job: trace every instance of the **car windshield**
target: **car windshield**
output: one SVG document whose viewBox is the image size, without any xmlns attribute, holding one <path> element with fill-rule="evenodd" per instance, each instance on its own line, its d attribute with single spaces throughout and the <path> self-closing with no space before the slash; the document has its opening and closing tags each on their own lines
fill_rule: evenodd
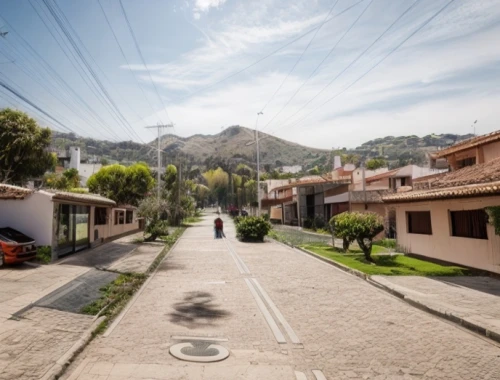
<svg viewBox="0 0 500 380">
<path fill-rule="evenodd" d="M 25 235 L 18 231 L 11 228 L 1 228 L 0 231 L 0 240 L 4 241 L 5 242 L 28 243 L 33 241 L 33 239 Z"/>
</svg>

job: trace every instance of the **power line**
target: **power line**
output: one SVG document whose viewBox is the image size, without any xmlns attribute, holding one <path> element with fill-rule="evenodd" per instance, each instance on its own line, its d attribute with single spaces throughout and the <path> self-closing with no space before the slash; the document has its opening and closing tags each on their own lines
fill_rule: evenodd
<svg viewBox="0 0 500 380">
<path fill-rule="evenodd" d="M 118 107 L 90 63 L 88 61 L 79 47 L 77 42 L 70 32 L 71 26 L 65 24 L 65 20 L 69 24 L 67 20 L 64 19 L 64 13 L 61 18 L 53 7 L 49 2 L 49 0 L 42 0 L 59 27 L 77 55 L 89 74 L 93 84 L 95 84 L 98 90 L 100 90 L 100 94 L 109 106 L 112 114 L 116 115 L 118 121 L 125 127 L 125 131 L 133 141 L 134 137 L 132 135 L 134 134 L 144 143 L 140 137 L 133 129 Z M 93 61 L 93 59 L 88 51 L 87 52 Z M 81 42 L 76 34 L 76 38 L 79 40 L 80 44 Z"/>
<path fill-rule="evenodd" d="M 114 30 L 108 18 L 103 6 L 102 5 L 101 0 L 98 0 L 98 3 L 102 12 L 106 22 L 110 29 L 114 38 L 114 39 L 118 46 L 122 56 L 127 64 L 129 71 L 136 82 L 139 88 L 140 88 L 145 100 L 149 105 L 153 114 L 156 112 L 154 108 L 148 98 L 145 92 L 143 87 L 140 83 L 140 82 L 134 74 L 130 66 L 131 66 L 122 47 Z"/>
<path fill-rule="evenodd" d="M 303 109 L 306 107 L 319 96 L 332 84 L 350 68 L 363 56 L 381 39 L 382 39 L 385 34 L 399 21 L 412 9 L 415 7 L 420 0 L 416 0 L 413 4 L 402 13 L 396 20 L 392 22 L 390 26 L 384 30 L 382 34 L 381 34 L 366 48 L 352 61 L 339 73 L 333 78 L 317 93 L 308 101 L 301 107 L 292 115 L 286 119 L 283 123 L 284 124 L 289 120 L 299 113 Z"/>
<path fill-rule="evenodd" d="M 144 58 L 132 27 L 122 2 L 122 0 L 119 0 L 119 4 L 123 13 L 126 22 L 129 30 L 133 39 L 135 46 L 138 52 L 143 64 L 147 71 L 156 93 L 159 99 L 161 104 L 164 108 L 165 113 L 168 119 L 171 121 L 171 120 L 168 114 L 167 108 L 163 101 L 162 97 L 160 95 L 156 85 L 152 78 L 150 70 L 149 70 Z"/>
<path fill-rule="evenodd" d="M 395 52 L 405 43 L 427 25 L 446 9 L 450 5 L 456 0 L 450 0 L 449 2 L 433 15 L 429 18 L 413 32 L 381 59 L 368 70 L 346 87 L 335 95 L 327 100 L 290 126 L 288 127 L 292 128 L 300 123 L 317 110 L 336 98 L 345 92 L 354 85 L 367 75 L 377 67 L 391 55 Z"/>
<path fill-rule="evenodd" d="M 182 101 L 187 99 L 201 92 L 209 89 L 215 87 L 215 86 L 244 72 L 250 68 L 258 64 L 268 58 L 272 56 L 306 36 L 313 32 L 324 24 L 329 22 L 340 16 L 364 1 L 366 0 L 361 0 L 348 7 L 339 13 L 333 16 L 324 22 L 316 26 L 285 44 L 269 53 L 243 68 L 213 83 L 199 89 L 185 96 L 176 100 Z"/>
<path fill-rule="evenodd" d="M 262 108 L 260 112 L 264 113 L 264 111 L 280 90 L 284 84 L 296 67 L 301 60 L 308 49 L 317 35 L 323 25 L 324 25 L 338 2 L 338 0 L 335 0 L 332 6 L 327 14 L 324 19 L 322 23 L 316 30 L 314 34 L 311 39 L 303 50 L 301 54 L 294 64 L 291 69 L 276 90 L 271 97 L 267 102 Z"/>
<path fill-rule="evenodd" d="M 307 79 L 302 83 L 292 95 L 283 106 L 271 119 L 262 129 L 262 130 L 269 126 L 274 120 L 290 103 L 300 91 L 304 86 L 315 74 L 336 48 L 344 38 L 354 27 L 365 13 L 370 6 L 374 0 L 371 0 L 368 4 L 340 38 L 329 51 L 327 54 L 311 73 Z"/>
</svg>

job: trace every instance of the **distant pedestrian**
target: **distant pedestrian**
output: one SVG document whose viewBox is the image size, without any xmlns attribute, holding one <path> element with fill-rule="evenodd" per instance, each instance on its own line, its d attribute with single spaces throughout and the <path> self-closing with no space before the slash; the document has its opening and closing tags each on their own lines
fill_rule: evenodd
<svg viewBox="0 0 500 380">
<path fill-rule="evenodd" d="M 223 222 L 221 218 L 219 217 L 217 217 L 214 221 L 214 228 L 215 236 L 214 236 L 216 239 L 221 238 L 224 236 L 223 227 Z"/>
</svg>

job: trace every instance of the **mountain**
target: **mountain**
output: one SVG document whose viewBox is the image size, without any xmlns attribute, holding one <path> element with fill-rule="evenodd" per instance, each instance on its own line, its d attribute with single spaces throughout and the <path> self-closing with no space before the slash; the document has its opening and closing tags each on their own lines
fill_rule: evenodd
<svg viewBox="0 0 500 380">
<path fill-rule="evenodd" d="M 203 135 L 199 134 L 188 137 L 181 137 L 173 135 L 164 135 L 161 139 L 161 147 L 164 152 L 163 163 L 177 162 L 181 159 L 195 165 L 211 168 L 221 165 L 225 166 L 243 162 L 255 168 L 256 146 L 254 140 L 254 130 L 240 126 L 232 126 L 215 135 Z M 368 141 L 353 149 L 343 148 L 340 153 L 344 155 L 359 156 L 359 158 L 385 157 L 392 166 L 404 165 L 408 163 L 423 164 L 427 161 L 426 153 L 451 145 L 461 140 L 472 137 L 472 135 L 441 134 L 441 135 L 432 134 L 422 137 L 413 135 L 396 137 L 390 136 Z M 71 146 L 78 146 L 82 148 L 82 160 L 94 155 L 112 162 L 129 163 L 139 161 L 145 161 L 156 167 L 156 152 L 157 140 L 152 141 L 148 146 L 130 141 L 118 142 L 105 141 L 79 137 L 73 134 L 53 132 L 53 147 L 62 150 Z M 332 151 L 302 146 L 264 133 L 259 133 L 261 164 L 263 168 L 272 169 L 285 165 L 301 165 L 306 169 L 318 166 L 325 169 L 331 167 Z"/>
</svg>

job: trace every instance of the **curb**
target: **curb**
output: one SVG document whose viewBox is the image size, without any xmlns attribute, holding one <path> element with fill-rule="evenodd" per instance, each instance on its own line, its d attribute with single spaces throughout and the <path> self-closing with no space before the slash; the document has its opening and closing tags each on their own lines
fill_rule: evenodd
<svg viewBox="0 0 500 380">
<path fill-rule="evenodd" d="M 45 374 L 40 380 L 55 380 L 59 378 L 77 355 L 82 351 L 91 340 L 93 336 L 94 331 L 98 328 L 100 324 L 106 317 L 102 316 L 95 320 L 92 324 L 84 333 L 76 343 L 62 356 L 56 362 Z"/>
<path fill-rule="evenodd" d="M 328 264 L 336 267 L 344 271 L 360 278 L 364 280 L 371 285 L 380 289 L 400 299 L 406 303 L 418 309 L 427 313 L 451 322 L 494 341 L 500 344 L 500 333 L 492 331 L 486 328 L 450 313 L 438 310 L 430 307 L 394 289 L 371 278 L 371 276 L 357 270 L 353 269 L 300 247 L 296 247 L 289 244 L 279 242 L 274 239 L 270 238 L 268 239 L 291 248 L 294 248 Z"/>
</svg>

